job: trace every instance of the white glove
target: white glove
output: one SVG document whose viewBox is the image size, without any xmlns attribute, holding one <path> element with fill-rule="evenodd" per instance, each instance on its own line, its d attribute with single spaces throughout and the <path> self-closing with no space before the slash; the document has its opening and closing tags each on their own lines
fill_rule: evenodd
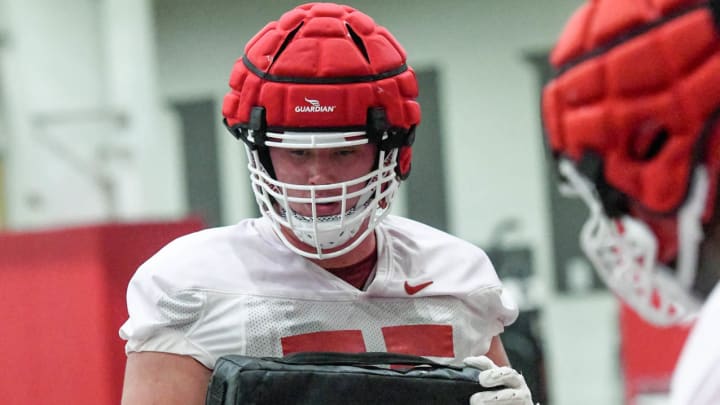
<svg viewBox="0 0 720 405">
<path fill-rule="evenodd" d="M 491 360 L 487 356 L 465 357 L 464 362 L 467 366 L 476 368 L 480 370 L 479 379 L 479 383 L 483 386 L 488 388 L 503 385 L 508 388 L 493 391 L 484 391 L 473 394 L 470 399 L 470 405 L 533 405 L 530 391 L 522 375 L 515 370 L 509 367 L 499 367 Z"/>
</svg>

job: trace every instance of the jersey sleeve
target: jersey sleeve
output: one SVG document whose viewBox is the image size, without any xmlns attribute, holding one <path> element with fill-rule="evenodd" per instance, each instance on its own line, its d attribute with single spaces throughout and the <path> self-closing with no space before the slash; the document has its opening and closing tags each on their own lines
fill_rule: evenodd
<svg viewBox="0 0 720 405">
<path fill-rule="evenodd" d="M 519 309 L 514 299 L 507 289 L 503 287 L 495 293 L 495 298 L 491 300 L 490 306 L 494 313 L 496 318 L 503 326 L 507 326 L 515 322 L 519 314 Z"/>
<path fill-rule="evenodd" d="M 461 266 L 457 264 L 455 268 L 466 270 L 453 275 L 456 286 L 467 285 L 467 295 L 463 298 L 468 306 L 471 313 L 468 317 L 469 327 L 465 332 L 473 343 L 473 347 L 470 355 L 477 356 L 485 353 L 489 350 L 492 338 L 502 334 L 507 326 L 511 325 L 517 318 L 519 314 L 519 309 L 512 295 L 504 286 L 498 276 L 493 265 L 485 252 L 480 249 L 471 249 L 463 256 L 467 262 L 467 266 Z"/>
<path fill-rule="evenodd" d="M 480 290 L 475 291 L 468 296 L 469 303 L 475 312 L 471 322 L 473 324 L 471 330 L 476 331 L 477 335 L 473 339 L 477 346 L 471 355 L 476 355 L 484 353 L 489 349 L 491 340 L 495 336 L 500 335 L 505 329 L 505 327 L 513 323 L 518 317 L 519 311 L 513 300 L 500 285 L 497 285 Z"/>
<path fill-rule="evenodd" d="M 477 259 L 473 266 L 469 266 L 469 273 L 461 277 L 468 279 L 472 278 L 478 282 L 475 287 L 469 295 L 469 299 L 476 303 L 476 308 L 481 308 L 484 313 L 484 317 L 494 320 L 499 325 L 499 329 L 496 334 L 502 332 L 505 326 L 512 324 L 517 318 L 519 314 L 519 309 L 516 301 L 511 293 L 502 283 L 493 264 L 484 250 L 476 249 Z"/>
<path fill-rule="evenodd" d="M 159 264 L 151 259 L 138 269 L 128 286 L 127 299 L 129 318 L 120 329 L 120 337 L 127 340 L 125 353 L 149 351 L 170 353 L 191 356 L 207 367 L 212 368 L 214 362 L 213 357 L 199 346 L 193 337 L 193 333 L 203 313 L 207 300 L 205 292 L 189 289 L 180 289 L 175 286 Z"/>
</svg>

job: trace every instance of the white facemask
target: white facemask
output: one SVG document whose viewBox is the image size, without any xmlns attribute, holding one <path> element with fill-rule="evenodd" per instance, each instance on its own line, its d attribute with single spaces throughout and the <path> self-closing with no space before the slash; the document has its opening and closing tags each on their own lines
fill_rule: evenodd
<svg viewBox="0 0 720 405">
<path fill-rule="evenodd" d="M 380 150 L 377 167 L 361 177 L 338 183 L 318 185 L 300 185 L 281 182 L 272 178 L 260 162 L 259 153 L 246 147 L 252 188 L 261 213 L 271 221 L 276 233 L 286 246 L 296 253 L 308 258 L 327 259 L 340 256 L 351 251 L 370 235 L 378 224 L 387 214 L 399 184 L 395 171 L 398 150 L 393 148 L 387 155 Z M 367 144 L 368 140 L 364 132 L 303 133 L 297 132 L 280 134 L 268 132 L 265 144 L 269 147 L 308 149 L 340 148 Z M 342 207 L 338 215 L 322 216 L 317 215 L 317 206 L 322 203 L 340 203 Z M 282 228 L 289 229 L 303 243 L 313 247 L 313 251 L 300 249 L 283 235 Z M 290 204 L 308 204 L 311 208 L 312 215 L 302 215 L 290 209 Z M 348 206 L 348 201 L 360 198 L 353 206 Z M 360 190 L 350 192 L 354 187 L 363 185 Z M 301 194 L 309 197 L 294 197 Z M 347 246 L 342 246 L 351 241 Z"/>
<path fill-rule="evenodd" d="M 695 169 L 690 194 L 678 213 L 678 249 L 677 268 L 673 270 L 657 261 L 658 240 L 647 224 L 628 215 L 615 219 L 608 218 L 605 213 L 594 185 L 578 171 L 570 161 L 563 159 L 559 163 L 559 170 L 568 182 L 561 187 L 562 194 L 580 197 L 589 208 L 590 214 L 581 231 L 580 240 L 581 247 L 596 269 L 599 275 L 609 288 L 646 320 L 658 326 L 667 326 L 691 321 L 699 309 L 701 304 L 691 291 L 697 267 L 698 248 L 702 237 L 702 226 L 701 219 L 708 192 L 708 177 L 706 169 L 701 166 Z"/>
</svg>

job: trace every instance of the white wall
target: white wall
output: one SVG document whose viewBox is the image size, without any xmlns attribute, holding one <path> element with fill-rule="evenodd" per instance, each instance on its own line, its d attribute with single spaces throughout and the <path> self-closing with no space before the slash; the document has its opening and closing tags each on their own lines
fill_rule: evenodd
<svg viewBox="0 0 720 405">
<path fill-rule="evenodd" d="M 6 159 L 8 223 L 10 228 L 21 229 L 113 220 L 130 220 L 180 215 L 182 210 L 178 173 L 175 134 L 169 131 L 172 119 L 161 107 L 156 78 L 157 70 L 151 2 L 144 0 L 32 0 L 5 0 L 3 6 L 4 35 L 6 40 L 2 48 L 0 85 L 7 123 L 2 137 Z"/>
</svg>

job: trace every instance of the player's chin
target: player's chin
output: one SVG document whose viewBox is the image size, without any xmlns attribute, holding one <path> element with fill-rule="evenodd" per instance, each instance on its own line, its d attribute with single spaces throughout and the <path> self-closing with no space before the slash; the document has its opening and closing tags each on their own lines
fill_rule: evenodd
<svg viewBox="0 0 720 405">
<path fill-rule="evenodd" d="M 308 253 L 316 253 L 318 250 L 317 246 L 311 245 L 303 241 L 295 235 L 293 231 L 289 228 L 283 227 L 282 231 L 285 236 L 292 245 L 301 250 Z M 354 237 L 346 242 L 337 246 L 329 247 L 321 247 L 323 254 L 330 254 L 338 251 L 346 247 L 355 241 L 358 237 Z"/>
<path fill-rule="evenodd" d="M 356 242 L 357 239 L 367 237 L 366 233 L 370 219 L 371 218 L 365 218 L 354 236 L 341 244 L 337 244 L 336 246 L 328 247 L 321 247 L 324 254 L 334 253 Z M 309 253 L 313 253 L 317 251 L 317 246 L 308 244 L 304 242 L 294 233 L 292 229 L 283 226 L 282 231 L 286 238 L 297 248 Z"/>
</svg>

